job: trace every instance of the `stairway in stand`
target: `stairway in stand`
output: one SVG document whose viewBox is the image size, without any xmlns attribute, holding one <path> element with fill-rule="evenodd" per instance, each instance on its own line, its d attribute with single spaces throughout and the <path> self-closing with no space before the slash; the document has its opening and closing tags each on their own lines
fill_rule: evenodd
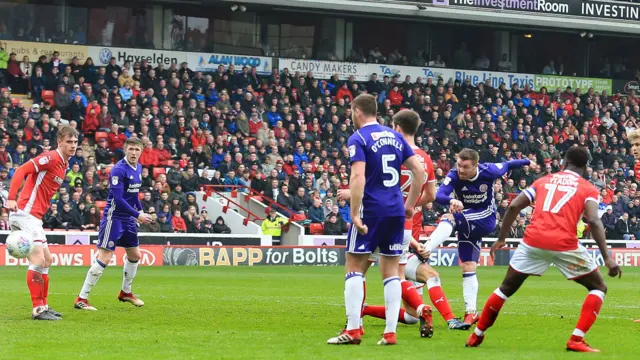
<svg viewBox="0 0 640 360">
<path fill-rule="evenodd" d="M 33 103 L 33 100 L 28 98 L 28 95 L 24 94 L 13 94 L 12 92 L 11 97 L 11 98 L 15 99 L 19 99 L 19 101 L 23 103 L 25 108 L 27 109 L 31 107 Z"/>
</svg>

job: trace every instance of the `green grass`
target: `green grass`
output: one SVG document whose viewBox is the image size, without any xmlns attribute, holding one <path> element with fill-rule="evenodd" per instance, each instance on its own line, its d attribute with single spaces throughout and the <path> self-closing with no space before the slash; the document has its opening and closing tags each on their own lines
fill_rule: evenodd
<svg viewBox="0 0 640 360">
<path fill-rule="evenodd" d="M 57 322 L 37 322 L 30 320 L 30 302 L 25 283 L 25 268 L 1 267 L 0 276 L 0 359 L 80 359 L 336 359 L 425 359 L 576 359 L 585 355 L 565 353 L 564 344 L 575 325 L 586 290 L 564 279 L 553 268 L 543 278 L 532 278 L 505 306 L 494 328 L 490 329 L 484 344 L 478 349 L 465 349 L 464 344 L 469 332 L 447 331 L 443 320 L 437 314 L 434 339 L 419 339 L 417 326 L 400 325 L 398 331 L 399 346 L 382 348 L 375 345 L 384 329 L 383 320 L 365 318 L 365 335 L 362 345 L 335 347 L 324 343 L 344 325 L 342 267 L 246 267 L 224 268 L 184 267 L 140 268 L 133 290 L 147 303 L 143 309 L 117 302 L 122 268 L 108 268 L 89 299 L 99 312 L 73 311 L 72 305 L 86 275 L 86 268 L 52 268 L 50 304 L 64 315 L 64 320 Z M 626 268 L 622 279 L 608 279 L 609 293 L 598 320 L 587 337 L 588 341 L 604 352 L 590 357 L 601 359 L 638 359 L 640 326 L 630 320 L 640 318 L 639 269 Z M 444 289 L 457 316 L 462 315 L 461 278 L 459 268 L 440 268 Z M 479 308 L 501 280 L 506 267 L 479 269 L 480 291 Z M 372 268 L 368 278 L 368 304 L 382 304 L 382 290 L 378 269 Z"/>
</svg>

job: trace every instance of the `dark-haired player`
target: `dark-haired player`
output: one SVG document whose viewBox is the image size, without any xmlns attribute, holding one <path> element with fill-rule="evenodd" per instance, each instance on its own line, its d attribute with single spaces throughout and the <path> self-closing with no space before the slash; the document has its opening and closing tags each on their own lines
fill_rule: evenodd
<svg viewBox="0 0 640 360">
<path fill-rule="evenodd" d="M 411 218 L 424 181 L 424 170 L 410 146 L 402 136 L 393 130 L 378 124 L 376 119 L 377 111 L 377 102 L 373 96 L 364 94 L 355 98 L 352 104 L 352 116 L 357 130 L 348 140 L 351 168 L 351 179 L 350 183 L 352 226 L 347 239 L 345 289 L 344 293 L 347 318 L 347 327 L 343 333 L 328 340 L 328 344 L 359 344 L 361 340 L 361 312 L 365 294 L 364 283 L 364 275 L 367 269 L 370 255 L 377 250 L 380 255 L 379 263 L 384 285 L 385 311 L 386 325 L 380 345 L 392 345 L 396 343 L 396 331 L 401 300 L 401 286 L 398 270 L 400 257 L 404 250 L 403 233 L 405 218 Z M 400 186 L 400 173 L 403 163 L 412 174 L 413 178 L 407 199 L 405 204 Z"/>
<path fill-rule="evenodd" d="M 122 287 L 117 299 L 123 302 L 128 302 L 138 307 L 143 306 L 144 302 L 133 295 L 131 287 L 137 271 L 140 254 L 136 219 L 142 223 L 149 223 L 153 220 L 150 215 L 143 212 L 138 196 L 142 181 L 141 177 L 142 167 L 138 162 L 143 149 L 143 142 L 137 138 L 129 138 L 124 142 L 125 157 L 114 166 L 110 174 L 110 187 L 104 214 L 100 224 L 98 238 L 98 253 L 97 258 L 88 271 L 86 278 L 80 293 L 75 302 L 74 308 L 82 310 L 98 310 L 89 304 L 87 299 L 92 288 L 96 284 L 106 267 L 110 263 L 117 246 L 125 248 L 127 254 L 123 270 L 123 278 Z"/>
<path fill-rule="evenodd" d="M 576 226 L 584 212 L 610 276 L 621 276 L 622 272 L 616 263 L 610 258 L 606 244 L 604 228 L 598 214 L 598 190 L 583 177 L 589 158 L 588 151 L 575 145 L 566 153 L 564 170 L 555 174 L 548 175 L 536 181 L 519 195 L 509 206 L 505 214 L 498 241 L 493 246 L 491 252 L 492 258 L 496 250 L 503 247 L 511 225 L 521 210 L 535 201 L 536 205 L 530 225 L 526 228 L 524 237 L 511 259 L 509 269 L 502 283 L 489 298 L 482 312 L 476 328 L 467 341 L 465 346 L 476 347 L 482 343 L 486 330 L 493 325 L 505 301 L 515 293 L 530 275 L 541 276 L 553 263 L 565 277 L 586 287 L 589 292 L 586 298 L 576 327 L 567 343 L 567 350 L 581 352 L 600 352 L 588 345 L 584 340 L 586 334 L 596 320 L 606 294 L 607 288 L 596 264 L 589 255 L 586 249 L 579 243 L 576 233 Z"/>
</svg>

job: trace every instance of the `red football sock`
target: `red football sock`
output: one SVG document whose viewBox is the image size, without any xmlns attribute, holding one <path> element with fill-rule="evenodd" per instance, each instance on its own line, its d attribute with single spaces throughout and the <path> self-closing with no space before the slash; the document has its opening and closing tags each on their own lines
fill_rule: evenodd
<svg viewBox="0 0 640 360">
<path fill-rule="evenodd" d="M 500 309 L 505 304 L 506 298 L 498 288 L 491 295 L 487 301 L 481 314 L 477 325 L 477 329 L 481 331 L 485 331 L 493 325 L 498 316 Z M 499 292 L 504 298 L 495 293 Z"/>
<path fill-rule="evenodd" d="M 363 312 L 363 316 L 366 315 L 382 319 L 386 319 L 385 312 L 385 306 L 368 306 L 366 307 L 365 307 Z M 407 324 L 406 320 L 405 319 L 405 313 L 406 313 L 405 309 L 401 308 L 400 309 L 399 315 L 398 317 L 398 321 L 402 323 Z"/>
<path fill-rule="evenodd" d="M 48 298 L 49 284 L 49 275 L 47 274 L 42 274 L 43 283 L 44 283 L 43 293 L 43 297 L 44 305 L 47 305 L 48 303 L 47 296 Z"/>
<path fill-rule="evenodd" d="M 446 297 L 440 286 L 435 286 L 428 289 L 429 296 L 431 301 L 438 311 L 441 314 L 445 321 L 453 320 L 454 315 Z"/>
<path fill-rule="evenodd" d="M 586 333 L 587 333 L 596 320 L 602 306 L 604 298 L 604 293 L 598 290 L 590 291 L 583 304 L 580 316 L 573 334 L 570 340 L 581 341 Z"/>
<path fill-rule="evenodd" d="M 424 303 L 422 297 L 418 292 L 415 287 L 415 285 L 411 282 L 406 280 L 401 282 L 402 292 L 402 299 L 410 306 L 414 309 L 418 309 L 418 307 Z"/>
<path fill-rule="evenodd" d="M 33 270 L 28 270 L 27 275 L 27 283 L 30 293 L 32 301 L 32 304 L 34 308 L 44 305 L 43 293 L 44 289 L 44 283 L 43 278 L 41 273 Z"/>
<path fill-rule="evenodd" d="M 386 312 L 385 306 L 365 306 L 363 310 L 363 316 L 370 316 L 375 317 L 381 319 L 385 319 L 385 310 Z M 402 313 L 402 308 L 401 311 Z"/>
</svg>

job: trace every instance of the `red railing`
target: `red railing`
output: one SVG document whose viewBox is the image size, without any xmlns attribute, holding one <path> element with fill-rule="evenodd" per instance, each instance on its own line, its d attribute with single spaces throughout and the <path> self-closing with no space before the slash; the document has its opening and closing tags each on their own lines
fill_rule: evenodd
<svg viewBox="0 0 640 360">
<path fill-rule="evenodd" d="M 233 204 L 248 214 L 244 221 L 244 225 L 247 225 L 248 221 L 264 220 L 271 209 L 275 206 L 276 209 L 282 209 L 282 206 L 272 199 L 246 186 L 242 185 L 204 185 L 205 191 L 204 201 L 213 193 Z M 248 190 L 248 196 L 257 200 L 263 203 L 269 204 L 265 210 L 265 216 L 260 217 L 231 198 L 237 198 L 239 192 L 247 193 Z M 228 211 L 229 206 L 226 204 L 223 208 L 223 214 Z M 289 213 L 289 221 L 294 220 Z M 231 197 L 224 194 L 226 193 L 230 193 Z"/>
</svg>

